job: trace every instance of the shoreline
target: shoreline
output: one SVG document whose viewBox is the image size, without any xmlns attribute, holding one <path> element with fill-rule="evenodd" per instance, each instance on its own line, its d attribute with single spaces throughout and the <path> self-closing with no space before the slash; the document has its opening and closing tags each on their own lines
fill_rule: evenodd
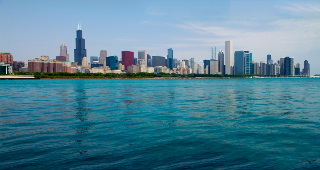
<svg viewBox="0 0 320 170">
<path fill-rule="evenodd" d="M 33 75 L 0 75 L 0 80 L 11 80 L 36 79 L 61 79 L 272 79 L 277 78 L 275 79 L 282 78 L 280 79 L 287 78 L 295 78 L 293 79 L 300 78 L 314 78 L 312 77 L 260 77 L 256 76 L 244 77 L 131 77 L 133 78 L 127 77 L 101 77 L 97 76 L 87 77 L 83 77 L 79 76 L 79 77 L 76 76 L 72 77 L 74 76 L 67 77 L 69 76 L 63 77 L 64 76 L 58 77 L 60 76 L 54 77 L 46 77 L 40 78 L 42 77 L 36 77 Z"/>
<path fill-rule="evenodd" d="M 33 76 L 35 75 L 0 75 L 0 80 L 8 80 L 21 79 L 19 80 L 24 79 L 40 79 Z"/>
</svg>

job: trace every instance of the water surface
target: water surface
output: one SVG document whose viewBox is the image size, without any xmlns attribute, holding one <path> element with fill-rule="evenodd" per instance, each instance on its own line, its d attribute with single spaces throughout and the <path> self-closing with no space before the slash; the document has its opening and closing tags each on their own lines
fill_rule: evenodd
<svg viewBox="0 0 320 170">
<path fill-rule="evenodd" d="M 87 79 L 69 80 L 61 79 L 49 80 L 10 80 L 0 81 L 0 169 L 309 169 L 320 168 L 320 133 L 319 129 L 320 79 L 177 79 L 162 79 L 158 80 L 150 79 Z"/>
</svg>

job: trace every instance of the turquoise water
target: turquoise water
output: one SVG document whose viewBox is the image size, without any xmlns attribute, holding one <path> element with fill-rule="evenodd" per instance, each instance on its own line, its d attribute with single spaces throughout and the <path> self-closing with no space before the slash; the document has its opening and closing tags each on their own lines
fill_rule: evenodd
<svg viewBox="0 0 320 170">
<path fill-rule="evenodd" d="M 320 168 L 320 99 L 320 79 L 195 79 L 161 80 L 145 79 L 120 79 L 116 80 L 102 79 L 63 80 L 0 80 L 0 169 L 311 169 Z"/>
</svg>

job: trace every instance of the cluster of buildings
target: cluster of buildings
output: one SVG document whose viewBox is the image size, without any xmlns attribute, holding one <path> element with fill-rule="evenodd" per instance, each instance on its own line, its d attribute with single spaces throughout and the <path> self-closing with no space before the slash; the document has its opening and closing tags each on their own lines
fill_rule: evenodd
<svg viewBox="0 0 320 170">
<path fill-rule="evenodd" d="M 270 54 L 267 55 L 267 62 L 254 62 L 251 51 L 233 51 L 233 41 L 225 41 L 225 54 L 221 49 L 218 53 L 218 58 L 216 59 L 204 60 L 204 74 L 225 74 L 246 75 L 250 75 L 252 74 L 266 76 L 275 76 L 279 75 L 286 76 L 303 76 L 310 77 L 310 64 L 306 59 L 304 62 L 304 67 L 302 70 L 299 63 L 294 64 L 294 58 L 288 57 L 280 58 L 280 60 L 274 62 Z"/>
<path fill-rule="evenodd" d="M 108 56 L 107 50 L 100 50 L 100 56 L 93 56 L 87 57 L 87 52 L 85 46 L 85 40 L 82 36 L 81 26 L 78 25 L 75 42 L 76 42 L 76 47 L 74 50 L 74 62 L 70 61 L 67 51 L 67 46 L 64 44 L 60 46 L 60 55 L 54 59 L 50 59 L 49 56 L 42 56 L 39 58 L 28 60 L 28 67 L 25 67 L 24 62 L 14 61 L 11 53 L 0 53 L 0 74 L 8 74 L 14 71 L 45 72 L 65 72 L 74 73 L 78 72 L 87 73 L 136 73 L 140 72 L 157 73 L 163 72 L 166 73 L 189 74 L 193 73 L 200 74 L 225 74 L 229 75 L 234 74 L 250 74 L 270 76 L 282 75 L 285 76 L 310 76 L 310 65 L 306 59 L 304 62 L 303 69 L 300 69 L 300 63 L 294 64 L 294 58 L 288 57 L 282 58 L 275 62 L 272 59 L 270 54 L 267 55 L 267 62 L 254 62 L 251 51 L 234 51 L 233 41 L 225 41 L 225 53 L 221 49 L 216 56 L 216 50 L 210 60 L 203 60 L 203 64 L 199 64 L 195 62 L 194 58 L 187 60 L 178 60 L 174 57 L 173 49 L 169 48 L 167 52 L 167 56 L 152 56 L 145 50 L 138 51 L 137 57 L 136 58 L 133 51 L 122 51 L 120 59 L 118 56 Z"/>
</svg>

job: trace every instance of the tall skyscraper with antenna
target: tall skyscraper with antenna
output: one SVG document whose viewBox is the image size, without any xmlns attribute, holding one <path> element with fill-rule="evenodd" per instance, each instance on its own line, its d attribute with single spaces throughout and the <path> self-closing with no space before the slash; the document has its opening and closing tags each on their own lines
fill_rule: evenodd
<svg viewBox="0 0 320 170">
<path fill-rule="evenodd" d="M 82 61 L 84 57 L 86 57 L 85 41 L 86 40 L 82 38 L 82 33 L 81 26 L 82 25 L 78 24 L 78 28 L 76 32 L 76 36 L 77 36 L 75 40 L 76 44 L 76 48 L 74 50 L 74 62 L 76 62 L 79 64 L 77 65 L 82 65 Z"/>
</svg>

